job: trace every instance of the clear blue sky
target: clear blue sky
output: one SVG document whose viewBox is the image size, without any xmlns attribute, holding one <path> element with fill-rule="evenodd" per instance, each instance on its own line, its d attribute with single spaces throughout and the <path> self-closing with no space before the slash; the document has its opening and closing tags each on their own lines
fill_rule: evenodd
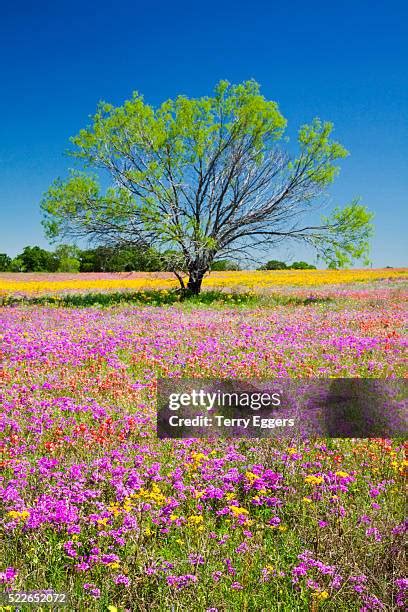
<svg viewBox="0 0 408 612">
<path fill-rule="evenodd" d="M 215 83 L 221 78 L 236 82 L 255 77 L 268 98 L 276 100 L 289 123 L 288 135 L 293 138 L 299 125 L 317 116 L 334 121 L 336 138 L 351 152 L 330 192 L 333 204 L 345 204 L 357 195 L 375 212 L 376 233 L 372 252 L 373 266 L 407 266 L 408 120 L 408 10 L 406 2 L 343 0 L 339 2 L 258 1 L 252 5 L 248 1 L 164 2 L 59 0 L 55 2 L 21 0 L 2 4 L 0 27 L 1 87 L 0 106 L 1 127 L 0 132 L 0 251 L 14 255 L 27 244 L 47 245 L 40 223 L 39 200 L 53 179 L 65 174 L 72 161 L 65 156 L 69 137 L 86 125 L 100 98 L 120 105 L 135 89 L 144 94 L 147 101 L 155 105 L 180 93 L 195 96 L 210 94 Z M 307 252 L 281 250 L 270 254 L 298 258 Z"/>
</svg>

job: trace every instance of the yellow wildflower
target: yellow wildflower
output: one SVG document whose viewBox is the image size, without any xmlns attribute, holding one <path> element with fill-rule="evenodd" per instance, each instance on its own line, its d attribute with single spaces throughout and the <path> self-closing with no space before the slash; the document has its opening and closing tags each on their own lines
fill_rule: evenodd
<svg viewBox="0 0 408 612">
<path fill-rule="evenodd" d="M 248 470 L 245 474 L 245 476 L 250 483 L 251 485 L 256 479 L 257 481 L 260 477 L 254 473 L 249 471 Z"/>
<path fill-rule="evenodd" d="M 127 513 L 129 513 L 131 511 L 132 507 L 132 503 L 130 499 L 128 498 L 124 501 L 123 510 Z"/>
<path fill-rule="evenodd" d="M 153 483 L 150 491 L 146 490 L 147 489 L 142 488 L 136 493 L 132 494 L 131 497 L 138 497 L 143 499 L 148 502 L 155 503 L 158 505 L 162 505 L 166 502 L 166 498 L 161 492 L 159 486 L 155 483 Z M 130 501 L 125 503 L 129 509 L 129 511 L 131 507 Z"/>
<path fill-rule="evenodd" d="M 244 508 L 232 505 L 232 506 L 229 507 L 232 512 L 235 515 L 233 516 L 248 515 L 249 513 L 249 511 Z"/>
<path fill-rule="evenodd" d="M 320 476 L 309 475 L 305 477 L 305 482 L 308 484 L 316 485 L 320 484 L 324 482 L 324 478 L 321 476 Z"/>
<path fill-rule="evenodd" d="M 207 458 L 207 456 L 203 453 L 192 452 L 191 457 L 193 460 L 193 461 L 198 463 Z"/>
<path fill-rule="evenodd" d="M 10 511 L 6 514 L 11 518 L 17 520 L 21 520 L 21 522 L 24 522 L 29 518 L 30 514 L 27 510 L 22 510 L 24 511 Z"/>
<path fill-rule="evenodd" d="M 192 515 L 188 517 L 188 523 L 192 525 L 200 525 L 203 521 L 204 520 L 202 515 Z"/>
<path fill-rule="evenodd" d="M 113 503 L 108 506 L 108 511 L 116 517 L 116 516 L 120 514 L 120 511 L 118 505 Z"/>
<path fill-rule="evenodd" d="M 317 598 L 315 599 L 325 600 L 329 598 L 329 593 L 326 591 L 316 591 L 313 593 L 313 597 Z"/>
</svg>

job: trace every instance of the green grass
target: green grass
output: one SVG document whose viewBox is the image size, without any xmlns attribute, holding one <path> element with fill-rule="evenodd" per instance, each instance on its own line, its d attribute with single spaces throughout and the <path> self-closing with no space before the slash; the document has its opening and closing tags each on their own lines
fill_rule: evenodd
<svg viewBox="0 0 408 612">
<path fill-rule="evenodd" d="M 267 295 L 259 295 L 252 292 L 237 292 L 227 293 L 219 290 L 205 291 L 197 295 L 184 296 L 176 291 L 153 291 L 98 293 L 70 294 L 60 296 L 49 295 L 37 296 L 6 296 L 0 299 L 0 306 L 25 305 L 37 305 L 80 308 L 85 307 L 96 307 L 107 308 L 123 304 L 131 304 L 149 306 L 162 306 L 183 303 L 186 307 L 212 306 L 219 307 L 232 306 L 236 307 L 245 306 L 306 306 L 310 304 L 316 304 L 333 302 L 332 297 L 319 297 L 311 295 L 307 297 L 301 297 L 294 295 L 273 294 Z"/>
</svg>

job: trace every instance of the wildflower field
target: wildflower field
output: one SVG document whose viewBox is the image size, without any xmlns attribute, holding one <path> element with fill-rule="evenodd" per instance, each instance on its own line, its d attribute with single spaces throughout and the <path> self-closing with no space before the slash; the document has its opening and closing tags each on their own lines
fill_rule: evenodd
<svg viewBox="0 0 408 612">
<path fill-rule="evenodd" d="M 121 273 L 86 273 L 76 274 L 62 273 L 58 274 L 36 273 L 20 274 L 0 273 L 0 297 L 11 295 L 21 295 L 25 296 L 55 294 L 71 292 L 92 292 L 164 290 L 177 288 L 178 282 L 172 273 L 131 273 Z M 351 283 L 365 283 L 371 281 L 408 279 L 408 268 L 396 269 L 321 270 L 240 271 L 213 272 L 205 277 L 203 289 L 254 290 L 258 293 L 293 287 L 315 287 Z"/>
<path fill-rule="evenodd" d="M 263 377 L 406 377 L 407 270 L 314 271 L 213 273 L 204 283 L 206 288 L 220 290 L 213 298 L 181 303 L 168 297 L 176 284 L 165 275 L 96 275 L 60 276 L 0 275 L 3 305 L 0 309 L 1 396 L 0 431 L 0 590 L 49 589 L 68 592 L 70 611 L 257 611 L 402 610 L 407 605 L 408 581 L 403 550 L 406 537 L 404 473 L 406 466 L 403 441 L 382 439 L 362 440 L 323 439 L 279 441 L 236 439 L 163 441 L 156 438 L 156 377 L 258 378 Z M 140 291 L 134 302 L 63 302 L 64 293 L 121 292 Z M 51 299 L 36 303 L 30 298 L 49 295 Z"/>
</svg>

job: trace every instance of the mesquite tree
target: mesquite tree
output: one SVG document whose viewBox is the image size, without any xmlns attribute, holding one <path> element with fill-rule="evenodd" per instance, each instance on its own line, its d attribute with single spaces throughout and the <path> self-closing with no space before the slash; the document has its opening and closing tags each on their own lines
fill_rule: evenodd
<svg viewBox="0 0 408 612">
<path fill-rule="evenodd" d="M 305 241 L 312 245 L 330 266 L 344 266 L 354 259 L 366 256 L 371 232 L 371 214 L 355 201 L 342 209 L 337 209 L 317 223 L 310 221 L 313 206 L 318 204 L 337 172 L 336 161 L 348 154 L 340 144 L 331 140 L 332 124 L 315 119 L 311 124 L 301 127 L 298 134 L 298 154 L 291 157 L 277 143 L 282 140 L 286 123 L 275 102 L 266 100 L 254 80 L 233 86 L 222 80 L 216 87 L 213 96 L 193 99 L 182 96 L 167 101 L 155 110 L 138 94 L 118 108 L 101 102 L 90 126 L 71 139 L 75 147 L 71 154 L 84 163 L 85 171 L 71 173 L 66 181 L 56 180 L 42 199 L 45 228 L 49 237 L 67 237 L 92 240 L 100 244 L 132 244 L 153 246 L 160 251 L 168 269 L 176 274 L 182 288 L 198 294 L 203 277 L 217 258 L 250 256 L 263 246 L 289 239 Z M 102 193 L 98 180 L 104 172 L 109 174 L 111 185 Z M 188 279 L 186 288 L 183 279 L 186 275 Z M 89 175 L 88 168 L 96 171 Z"/>
</svg>

